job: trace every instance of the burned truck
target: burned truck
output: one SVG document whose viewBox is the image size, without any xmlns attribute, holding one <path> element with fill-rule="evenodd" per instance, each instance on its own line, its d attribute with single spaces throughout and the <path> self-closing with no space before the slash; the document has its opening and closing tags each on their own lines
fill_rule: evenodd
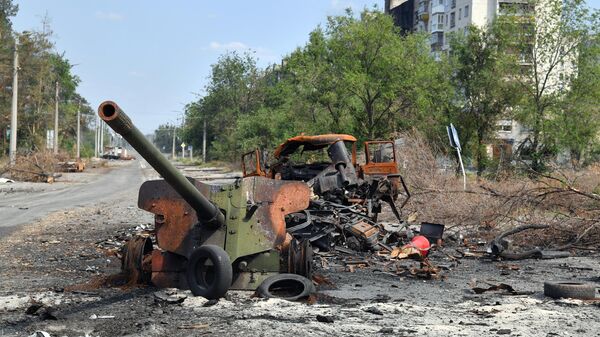
<svg viewBox="0 0 600 337">
<path fill-rule="evenodd" d="M 390 140 L 376 141 L 367 141 L 364 145 L 364 164 L 358 164 L 357 138 L 346 134 L 327 134 L 314 136 L 300 135 L 289 139 L 277 147 L 273 153 L 273 160 L 269 163 L 264 153 L 257 149 L 242 155 L 242 169 L 244 177 L 264 177 L 278 181 L 302 181 L 311 189 L 311 201 L 306 209 L 286 215 L 287 231 L 300 240 L 308 240 L 314 246 L 327 251 L 334 246 L 344 245 L 354 250 L 378 250 L 385 244 L 379 240 L 380 232 L 377 219 L 382 210 L 382 204 L 387 203 L 398 221 L 400 221 L 400 210 L 411 197 L 403 178 L 399 173 L 394 142 Z M 401 194 L 403 199 L 399 207 L 395 204 Z"/>
<path fill-rule="evenodd" d="M 225 185 L 209 185 L 184 176 L 151 144 L 133 124 L 129 117 L 113 101 L 106 101 L 99 106 L 98 114 L 111 128 L 122 136 L 164 179 L 145 181 L 139 189 L 138 207 L 154 214 L 155 226 L 151 235 L 138 236 L 126 243 L 123 253 L 122 268 L 129 276 L 131 282 L 152 284 L 159 287 L 174 287 L 191 290 L 193 294 L 212 299 L 220 298 L 230 289 L 241 289 L 254 290 L 265 281 L 282 274 L 291 273 L 310 278 L 311 268 L 311 248 L 309 244 L 293 238 L 286 230 L 286 217 L 309 207 L 310 189 L 303 181 L 277 180 L 261 176 L 250 176 Z M 312 285 L 310 281 L 302 283 Z"/>
</svg>

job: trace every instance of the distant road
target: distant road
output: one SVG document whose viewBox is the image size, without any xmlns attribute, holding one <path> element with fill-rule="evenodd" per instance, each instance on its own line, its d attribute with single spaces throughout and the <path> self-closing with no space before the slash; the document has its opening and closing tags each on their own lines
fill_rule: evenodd
<svg viewBox="0 0 600 337">
<path fill-rule="evenodd" d="M 88 181 L 69 183 L 56 183 L 46 190 L 42 191 L 19 191 L 12 193 L 0 193 L 0 238 L 8 235 L 20 225 L 32 223 L 54 212 L 92 205 L 103 201 L 112 200 L 116 202 L 121 199 L 132 197 L 132 192 L 136 191 L 144 180 L 140 161 L 135 160 L 121 166 L 113 168 L 102 174 L 94 174 L 86 177 Z M 135 204 L 138 199 L 128 200 Z"/>
</svg>

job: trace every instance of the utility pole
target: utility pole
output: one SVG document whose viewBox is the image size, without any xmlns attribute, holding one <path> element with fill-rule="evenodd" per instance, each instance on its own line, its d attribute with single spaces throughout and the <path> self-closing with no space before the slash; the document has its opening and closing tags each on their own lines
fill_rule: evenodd
<svg viewBox="0 0 600 337">
<path fill-rule="evenodd" d="M 80 115 L 81 102 L 80 100 L 78 104 L 77 117 L 77 140 L 76 144 L 77 154 L 76 158 L 79 159 L 80 159 L 80 143 L 81 119 L 80 121 L 81 116 Z"/>
<path fill-rule="evenodd" d="M 206 119 L 204 119 L 203 124 L 203 134 L 202 153 L 202 159 L 203 163 L 206 163 L 206 140 L 207 126 Z"/>
<path fill-rule="evenodd" d="M 173 132 L 172 149 L 172 159 L 175 159 L 176 157 L 176 128 L 177 127 L 173 126 Z"/>
<path fill-rule="evenodd" d="M 98 132 L 99 118 L 100 117 L 96 116 L 95 130 L 94 147 L 94 157 L 97 158 L 98 156 Z"/>
<path fill-rule="evenodd" d="M 102 155 L 103 155 L 104 151 L 104 123 L 101 119 L 100 121 L 99 136 L 99 154 Z"/>
<path fill-rule="evenodd" d="M 55 118 L 54 127 L 53 152 L 54 154 L 58 154 L 58 122 L 59 92 L 59 83 L 57 80 L 55 83 Z"/>
<path fill-rule="evenodd" d="M 17 118 L 18 96 L 18 73 L 19 69 L 18 48 L 18 36 L 15 40 L 14 61 L 13 75 L 12 98 L 11 122 L 10 141 L 9 153 L 10 161 L 10 165 L 12 166 L 16 163 L 17 133 Z"/>
<path fill-rule="evenodd" d="M 181 113 L 181 121 L 182 139 L 182 145 L 185 145 L 185 142 L 183 142 L 183 131 L 185 127 L 185 114 L 183 113 Z M 182 159 L 185 159 L 186 155 L 185 150 L 185 146 L 182 146 Z"/>
</svg>

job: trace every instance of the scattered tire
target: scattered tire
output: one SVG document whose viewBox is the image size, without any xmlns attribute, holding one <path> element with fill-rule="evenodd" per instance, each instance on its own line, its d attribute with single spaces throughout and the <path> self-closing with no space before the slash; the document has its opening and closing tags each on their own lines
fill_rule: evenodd
<svg viewBox="0 0 600 337">
<path fill-rule="evenodd" d="M 594 286 L 589 284 L 582 283 L 576 282 L 544 282 L 544 295 L 553 298 L 562 298 L 585 299 L 594 299 L 596 290 Z"/>
<path fill-rule="evenodd" d="M 269 277 L 263 281 L 257 289 L 257 293 L 264 298 L 279 298 L 292 301 L 307 297 L 315 291 L 312 281 L 303 276 L 295 274 L 278 274 Z"/>
<path fill-rule="evenodd" d="M 196 296 L 201 296 L 209 299 L 217 299 L 224 296 L 232 284 L 233 273 L 230 259 L 227 253 L 220 247 L 213 245 L 203 245 L 196 249 L 190 256 L 186 272 L 188 285 L 192 293 Z"/>
</svg>

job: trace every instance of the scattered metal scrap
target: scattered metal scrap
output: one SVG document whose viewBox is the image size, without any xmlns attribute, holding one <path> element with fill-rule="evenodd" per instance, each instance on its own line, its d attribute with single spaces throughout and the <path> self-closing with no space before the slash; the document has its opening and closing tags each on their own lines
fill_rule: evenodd
<svg viewBox="0 0 600 337">
<path fill-rule="evenodd" d="M 308 208 L 286 215 L 287 232 L 300 241 L 307 241 L 319 252 L 333 252 L 352 255 L 362 252 L 378 252 L 370 257 L 353 259 L 349 257 L 344 260 L 345 270 L 352 272 L 359 268 L 368 267 L 375 259 L 394 260 L 412 258 L 422 261 L 420 268 L 395 266 L 392 271 L 388 265 L 384 268 L 386 272 L 398 275 L 431 278 L 438 278 L 440 274 L 439 268 L 432 266 L 426 258 L 432 243 L 440 246 L 444 225 L 423 223 L 419 231 L 425 236 L 414 237 L 417 231 L 401 219 L 401 210 L 410 198 L 410 194 L 398 168 L 394 141 L 367 141 L 364 148 L 365 164 L 358 164 L 356 138 L 346 134 L 328 134 L 313 136 L 300 135 L 289 139 L 274 150 L 272 163 L 268 163 L 265 153 L 257 149 L 242 155 L 242 168 L 244 177 L 262 176 L 275 180 L 303 181 L 311 190 L 311 199 Z M 398 223 L 377 222 L 384 204 L 388 204 Z M 400 196 L 403 200 L 399 207 L 395 205 Z"/>
<path fill-rule="evenodd" d="M 85 169 L 85 164 L 82 160 L 78 160 L 76 161 L 71 161 L 61 162 L 57 163 L 56 168 L 58 171 L 65 172 L 83 172 Z"/>
<path fill-rule="evenodd" d="M 532 291 L 518 291 L 514 289 L 511 285 L 503 283 L 499 283 L 501 284 L 487 284 L 490 286 L 486 288 L 476 287 L 471 288 L 472 291 L 476 294 L 481 294 L 487 292 L 493 292 L 502 291 L 508 294 L 513 295 L 529 295 L 533 293 Z"/>
</svg>

